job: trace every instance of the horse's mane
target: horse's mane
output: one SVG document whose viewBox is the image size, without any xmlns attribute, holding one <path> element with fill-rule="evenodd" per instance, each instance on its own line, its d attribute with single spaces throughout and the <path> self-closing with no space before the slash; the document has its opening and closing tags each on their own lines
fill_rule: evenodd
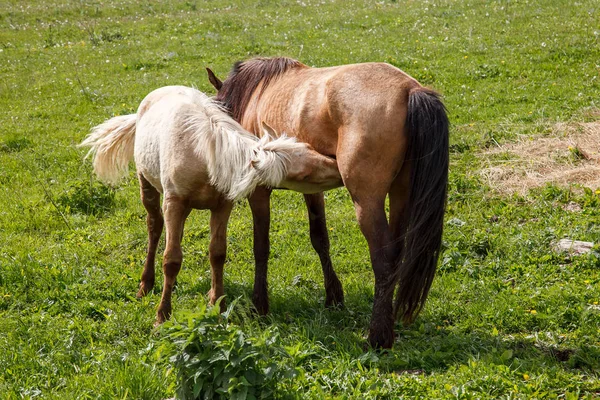
<svg viewBox="0 0 600 400">
<path fill-rule="evenodd" d="M 260 139 L 246 131 L 242 126 L 230 117 L 219 103 L 207 97 L 196 99 L 194 111 L 185 116 L 186 128 L 194 137 L 196 144 L 195 152 L 207 160 L 207 167 L 212 184 L 229 199 L 235 200 L 247 197 L 259 185 L 278 186 L 287 174 L 291 151 L 303 145 L 292 138 L 284 136 L 274 139 L 267 135 Z"/>
<path fill-rule="evenodd" d="M 260 93 L 262 93 L 271 82 L 289 70 L 297 68 L 308 68 L 307 66 L 296 60 L 284 57 L 267 58 L 259 57 L 244 61 L 240 61 L 235 64 L 228 77 L 223 83 L 223 85 L 215 99 L 220 101 L 235 120 L 240 121 L 253 94 L 262 82 Z"/>
</svg>

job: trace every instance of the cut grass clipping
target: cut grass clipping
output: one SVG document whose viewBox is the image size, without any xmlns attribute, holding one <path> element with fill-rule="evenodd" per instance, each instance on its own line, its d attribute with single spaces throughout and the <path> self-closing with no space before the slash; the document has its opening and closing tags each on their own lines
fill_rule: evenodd
<svg viewBox="0 0 600 400">
<path fill-rule="evenodd" d="M 523 138 L 515 143 L 509 143 L 495 147 L 483 153 L 482 158 L 488 166 L 483 168 L 480 173 L 482 177 L 491 188 L 498 192 L 510 194 L 515 193 L 526 195 L 530 189 L 542 187 L 548 184 L 559 186 L 566 186 L 575 185 L 596 188 L 600 188 L 600 121 L 580 123 L 560 123 L 555 125 L 550 136 L 546 137 L 530 137 Z"/>
</svg>

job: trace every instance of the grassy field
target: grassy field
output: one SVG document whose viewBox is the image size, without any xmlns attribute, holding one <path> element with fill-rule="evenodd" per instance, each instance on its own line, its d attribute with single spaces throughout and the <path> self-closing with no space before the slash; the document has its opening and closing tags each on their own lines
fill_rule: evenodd
<svg viewBox="0 0 600 400">
<path fill-rule="evenodd" d="M 544 185 L 522 193 L 508 193 L 482 177 L 480 171 L 489 164 L 485 151 L 512 142 L 556 135 L 556 125 L 600 120 L 600 6 L 596 0 L 402 1 L 212 1 L 0 1 L 0 392 L 1 399 L 44 398 L 162 399 L 176 395 L 178 370 L 164 356 L 179 354 L 168 342 L 179 332 L 188 332 L 209 319 L 202 313 L 210 283 L 208 258 L 208 212 L 194 212 L 188 220 L 184 242 L 184 263 L 174 298 L 174 316 L 182 325 L 171 324 L 171 336 L 152 328 L 160 287 L 142 301 L 135 298 L 146 247 L 145 217 L 134 173 L 115 190 L 96 183 L 82 149 L 75 147 L 93 126 L 114 115 L 134 112 L 142 97 L 157 87 L 173 84 L 193 85 L 212 94 L 204 69 L 208 65 L 223 78 L 235 61 L 257 55 L 287 55 L 314 67 L 371 61 L 387 61 L 443 93 L 452 124 L 450 188 L 443 252 L 428 303 L 413 326 L 397 327 L 398 337 L 392 352 L 378 353 L 363 350 L 374 291 L 366 244 L 358 229 L 350 199 L 343 188 L 326 193 L 333 262 L 345 288 L 346 309 L 325 310 L 320 263 L 310 244 L 305 208 L 298 193 L 277 192 L 273 199 L 270 272 L 271 316 L 260 319 L 247 315 L 253 279 L 252 228 L 249 206 L 240 202 L 231 218 L 225 280 L 228 303 L 239 297 L 226 328 L 242 332 L 264 356 L 293 371 L 274 383 L 272 396 L 295 398 L 600 398 L 600 250 L 580 257 L 554 253 L 551 245 L 560 238 L 599 241 L 600 196 L 594 187 Z M 283 355 L 269 354 L 260 341 L 271 340 Z"/>
</svg>

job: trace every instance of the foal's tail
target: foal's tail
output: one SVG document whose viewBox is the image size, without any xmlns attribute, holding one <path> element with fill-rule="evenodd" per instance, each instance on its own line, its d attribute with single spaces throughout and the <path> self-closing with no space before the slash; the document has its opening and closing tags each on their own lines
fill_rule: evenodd
<svg viewBox="0 0 600 400">
<path fill-rule="evenodd" d="M 99 179 L 105 183 L 114 184 L 127 173 L 129 161 L 133 158 L 137 114 L 131 114 L 129 115 L 119 116 L 112 118 L 93 128 L 91 132 L 79 146 L 88 146 L 91 148 L 85 158 L 93 154 L 93 164 L 94 170 Z"/>
<path fill-rule="evenodd" d="M 420 87 L 411 91 L 409 95 L 407 121 L 409 137 L 406 160 L 411 167 L 409 198 L 404 211 L 404 234 L 400 238 L 401 249 L 394 277 L 398 287 L 394 310 L 396 317 L 401 317 L 404 323 L 411 323 L 423 307 L 433 280 L 440 251 L 443 227 L 443 221 L 447 197 L 447 189 L 449 158 L 449 123 L 445 108 L 437 93 L 431 90 Z"/>
</svg>

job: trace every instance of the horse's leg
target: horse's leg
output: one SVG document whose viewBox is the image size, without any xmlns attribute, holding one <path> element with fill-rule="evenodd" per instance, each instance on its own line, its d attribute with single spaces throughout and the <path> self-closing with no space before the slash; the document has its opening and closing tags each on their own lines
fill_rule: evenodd
<svg viewBox="0 0 600 400">
<path fill-rule="evenodd" d="M 269 309 L 267 275 L 270 246 L 269 240 L 270 218 L 270 200 L 271 190 L 259 186 L 249 198 L 249 202 L 253 216 L 254 234 L 255 277 L 253 295 L 253 304 L 259 314 L 264 315 L 268 313 Z"/>
<path fill-rule="evenodd" d="M 144 178 L 142 174 L 138 174 L 140 184 L 141 200 L 147 212 L 148 246 L 146 259 L 137 297 L 141 298 L 151 291 L 155 282 L 155 257 L 158 244 L 163 228 L 164 223 L 160 203 L 160 193 Z"/>
<path fill-rule="evenodd" d="M 211 266 L 211 289 L 209 293 L 209 302 L 214 305 L 219 298 L 224 295 L 223 280 L 223 268 L 226 258 L 227 236 L 227 224 L 234 204 L 228 201 L 225 201 L 216 208 L 211 210 L 210 225 L 210 232 L 211 236 L 209 248 L 209 258 Z M 225 311 L 225 301 L 220 302 L 221 311 Z"/>
<path fill-rule="evenodd" d="M 393 182 L 400 169 L 404 158 L 405 144 L 396 127 L 386 128 L 378 125 L 371 127 L 346 128 L 343 133 L 343 141 L 338 144 L 338 165 L 345 185 L 352 197 L 359 226 L 368 244 L 375 280 L 374 299 L 368 340 L 372 347 L 392 348 L 394 340 L 394 326 L 393 303 L 394 286 L 393 275 L 398 248 L 392 239 L 385 211 L 385 200 Z M 370 141 L 367 132 L 378 131 L 382 137 L 395 137 L 383 145 Z"/>
<path fill-rule="evenodd" d="M 305 200 L 308 210 L 310 230 L 310 236 L 313 247 L 320 257 L 323 272 L 326 295 L 325 305 L 328 306 L 342 305 L 344 300 L 342 285 L 337 276 L 333 268 L 330 256 L 330 244 L 327 229 L 326 222 L 324 198 L 323 193 L 309 194 L 304 195 Z"/>
<path fill-rule="evenodd" d="M 352 193 L 354 201 L 356 214 L 360 228 L 368 243 L 371 261 L 375 279 L 374 299 L 369 334 L 369 343 L 374 347 L 392 348 L 394 339 L 393 288 L 391 279 L 393 271 L 394 256 L 396 252 L 395 247 L 392 243 L 384 208 L 385 196 L 371 197 L 365 197 Z"/>
<path fill-rule="evenodd" d="M 163 209 L 166 228 L 166 243 L 163 260 L 164 283 L 161 301 L 159 305 L 157 313 L 156 324 L 160 324 L 171 317 L 171 299 L 173 287 L 175 283 L 177 275 L 181 267 L 182 257 L 181 242 L 183 234 L 183 229 L 185 220 L 191 209 L 181 199 L 171 196 L 165 195 L 163 203 Z"/>
<path fill-rule="evenodd" d="M 406 222 L 405 207 L 409 198 L 410 180 L 410 167 L 404 167 L 392 183 L 389 193 L 390 207 L 389 224 L 391 235 L 397 254 L 393 255 L 395 260 L 399 259 L 404 246 L 404 240 L 403 236 L 406 231 Z"/>
</svg>

